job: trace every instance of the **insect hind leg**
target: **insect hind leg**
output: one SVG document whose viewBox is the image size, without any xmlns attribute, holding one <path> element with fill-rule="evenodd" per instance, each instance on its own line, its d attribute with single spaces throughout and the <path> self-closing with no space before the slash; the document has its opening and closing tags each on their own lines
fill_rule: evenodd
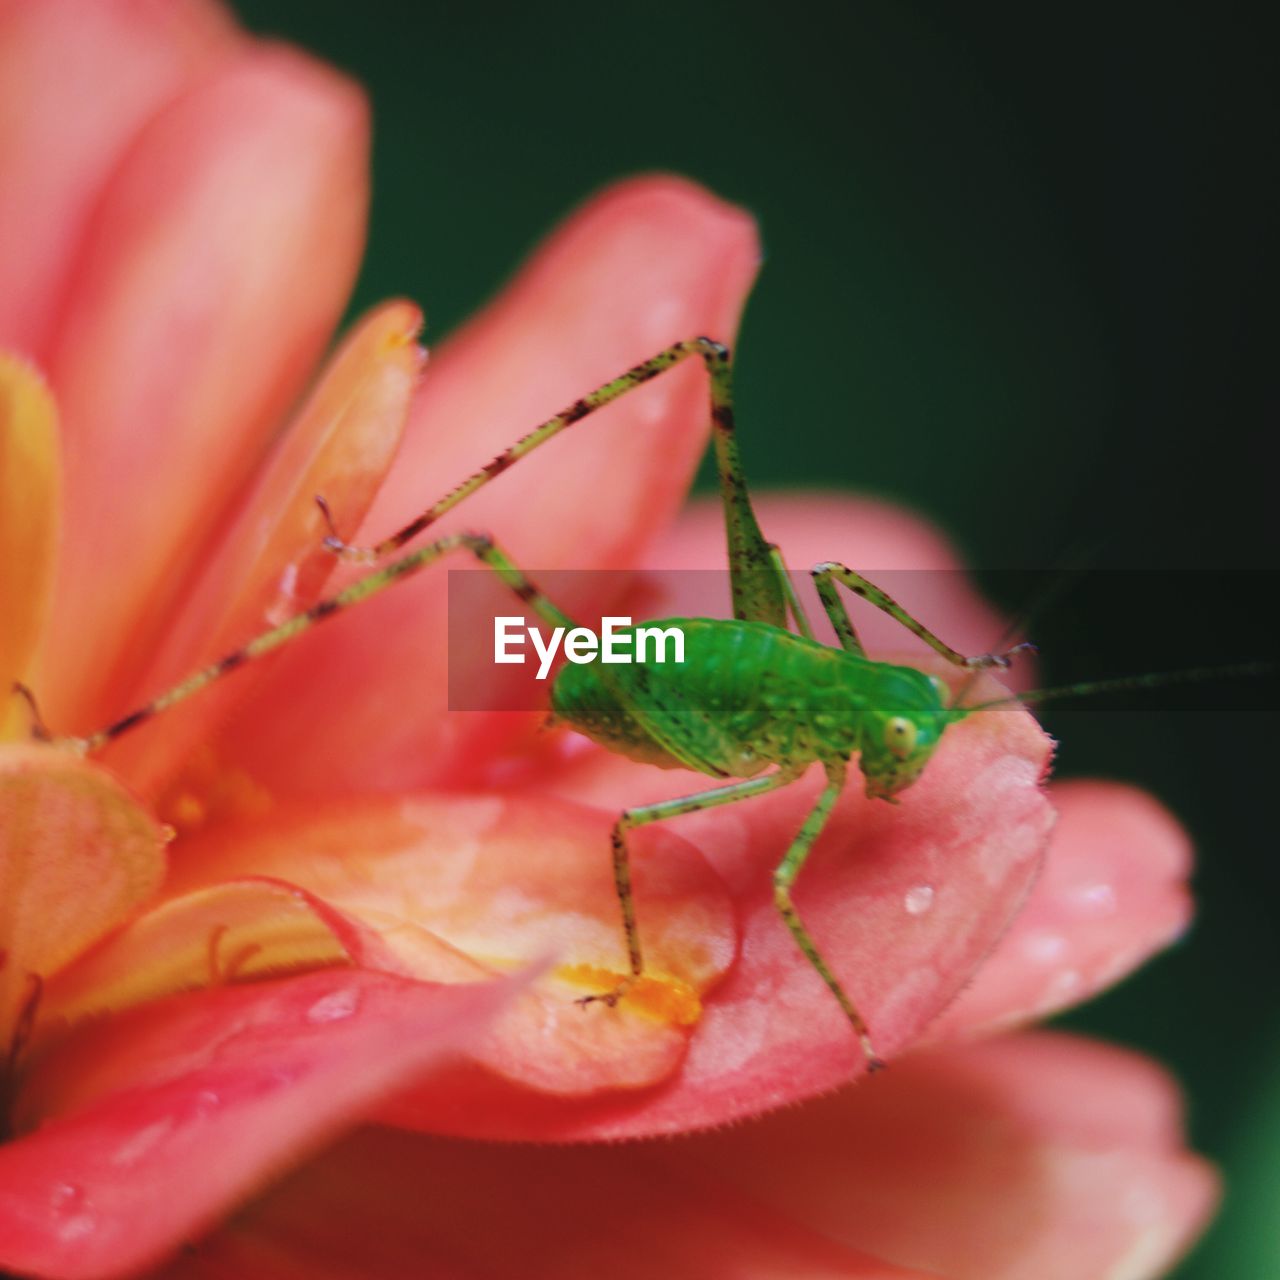
<svg viewBox="0 0 1280 1280">
<path fill-rule="evenodd" d="M 399 549 L 522 458 L 577 423 L 687 359 L 700 358 L 709 374 L 712 436 L 726 526 L 731 589 L 735 617 L 785 625 L 789 603 L 803 632 L 807 625 L 787 581 L 780 579 L 775 549 L 764 538 L 750 500 L 736 442 L 733 397 L 733 361 L 728 347 L 705 336 L 675 343 L 591 391 L 533 429 L 391 535 L 368 547 L 347 543 L 335 528 L 327 502 L 318 494 L 316 500 L 329 528 L 323 545 L 344 559 L 370 565 Z"/>
<path fill-rule="evenodd" d="M 359 578 L 344 589 L 247 642 L 243 646 L 198 671 L 120 719 L 82 738 L 54 740 L 82 754 L 94 752 L 165 710 L 251 662 L 296 639 L 312 627 L 393 586 L 396 582 L 416 573 L 443 556 L 459 550 L 467 551 L 493 571 L 532 612 L 553 626 L 571 628 L 576 624 L 527 578 L 485 533 L 460 532 L 439 538 Z"/>
</svg>

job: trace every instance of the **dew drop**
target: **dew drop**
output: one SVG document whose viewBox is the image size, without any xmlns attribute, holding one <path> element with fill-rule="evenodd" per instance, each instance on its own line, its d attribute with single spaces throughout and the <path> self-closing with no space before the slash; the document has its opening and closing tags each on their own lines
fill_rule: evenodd
<svg viewBox="0 0 1280 1280">
<path fill-rule="evenodd" d="M 1099 916 L 1114 914 L 1116 907 L 1116 896 L 1114 888 L 1105 882 L 1079 887 L 1072 896 L 1079 910 L 1084 914 Z"/>
<path fill-rule="evenodd" d="M 197 1117 L 208 1116 L 219 1108 L 223 1102 L 220 1094 L 212 1089 L 205 1088 L 198 1091 L 192 1099 L 191 1113 Z"/>
<path fill-rule="evenodd" d="M 57 1183 L 51 1194 L 50 1203 L 56 1222 L 56 1233 L 63 1243 L 79 1241 L 92 1234 L 97 1228 L 97 1220 L 89 1210 L 86 1194 L 81 1186 L 69 1183 Z"/>
<path fill-rule="evenodd" d="M 84 1202 L 84 1191 L 82 1187 L 70 1183 L 60 1182 L 53 1189 L 50 1199 L 51 1207 L 57 1212 L 62 1213 L 78 1210 Z"/>
<path fill-rule="evenodd" d="M 1083 976 L 1075 969 L 1065 969 L 1055 974 L 1050 982 L 1048 994 L 1051 999 L 1059 999 L 1067 996 L 1078 990 L 1083 985 Z"/>
<path fill-rule="evenodd" d="M 353 987 L 329 993 L 318 1000 L 308 1009 L 306 1016 L 309 1022 L 320 1024 L 337 1021 L 350 1017 L 356 1012 L 359 1001 L 358 993 Z"/>
<path fill-rule="evenodd" d="M 282 573 L 278 584 L 276 597 L 266 610 L 265 616 L 269 625 L 277 626 L 295 615 L 297 611 L 296 591 L 299 574 L 299 565 L 291 563 L 287 565 Z"/>
<path fill-rule="evenodd" d="M 918 885 L 908 890 L 904 897 L 904 905 L 906 910 L 910 915 L 919 916 L 927 912 L 931 907 L 934 901 L 935 891 L 933 887 L 928 885 Z"/>
</svg>

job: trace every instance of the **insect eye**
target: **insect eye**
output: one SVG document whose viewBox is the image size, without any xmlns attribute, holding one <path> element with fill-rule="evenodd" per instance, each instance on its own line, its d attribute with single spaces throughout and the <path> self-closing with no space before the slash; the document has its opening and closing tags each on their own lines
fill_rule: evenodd
<svg viewBox="0 0 1280 1280">
<path fill-rule="evenodd" d="M 885 725 L 885 745 L 891 753 L 904 759 L 909 756 L 916 746 L 917 732 L 915 722 L 900 716 L 889 719 Z"/>
</svg>

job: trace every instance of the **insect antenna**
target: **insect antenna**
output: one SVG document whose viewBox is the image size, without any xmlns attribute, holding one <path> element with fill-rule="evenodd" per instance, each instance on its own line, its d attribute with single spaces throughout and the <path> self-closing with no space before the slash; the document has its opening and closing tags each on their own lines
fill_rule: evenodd
<svg viewBox="0 0 1280 1280">
<path fill-rule="evenodd" d="M 1061 556 L 1059 568 L 1053 573 L 1012 617 L 990 652 L 1007 657 L 1018 651 L 1037 652 L 1036 644 L 1027 640 L 1008 648 L 1015 637 L 1026 632 L 1034 621 L 1050 612 L 1084 574 L 1099 558 L 1102 548 L 1101 541 L 1088 545 L 1079 544 L 1071 551 Z M 976 668 L 957 688 L 949 705 L 949 709 L 959 708 L 981 674 Z"/>
<path fill-rule="evenodd" d="M 1028 691 L 968 706 L 951 706 L 957 720 L 978 711 L 1016 703 L 1030 704 L 1065 698 L 1087 696 L 1128 690 L 1157 688 L 1186 683 L 1197 683 L 1216 679 L 1247 678 L 1267 675 L 1275 671 L 1275 664 L 1260 661 L 1213 667 L 1188 668 L 1179 671 L 1152 673 L 1099 680 Z"/>
</svg>

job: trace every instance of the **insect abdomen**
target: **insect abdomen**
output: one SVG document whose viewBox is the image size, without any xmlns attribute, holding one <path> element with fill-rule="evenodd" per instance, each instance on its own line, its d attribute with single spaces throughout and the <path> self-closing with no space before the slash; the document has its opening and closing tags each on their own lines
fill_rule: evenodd
<svg viewBox="0 0 1280 1280">
<path fill-rule="evenodd" d="M 612 750 L 642 762 L 695 769 L 715 776 L 750 777 L 771 765 L 798 769 L 818 759 L 847 759 L 857 747 L 862 705 L 849 665 L 859 660 L 765 623 L 714 619 L 666 619 L 646 624 L 663 628 L 679 627 L 685 638 L 684 662 L 613 664 L 593 663 L 563 668 L 552 690 L 555 715 Z"/>
</svg>

